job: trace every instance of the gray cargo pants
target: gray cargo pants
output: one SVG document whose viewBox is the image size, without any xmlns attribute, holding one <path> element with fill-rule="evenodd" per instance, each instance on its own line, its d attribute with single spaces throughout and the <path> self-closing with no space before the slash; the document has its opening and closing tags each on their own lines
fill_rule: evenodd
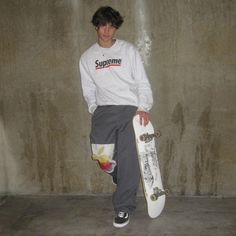
<svg viewBox="0 0 236 236">
<path fill-rule="evenodd" d="M 113 204 L 115 212 L 123 211 L 130 212 L 136 208 L 136 196 L 140 179 L 140 173 L 137 155 L 134 132 L 133 128 L 132 121 L 137 109 L 135 106 L 111 105 L 106 106 L 98 106 L 92 117 L 90 140 L 92 148 L 93 159 L 97 160 L 102 170 L 113 176 L 117 179 L 117 187 L 113 195 Z"/>
</svg>

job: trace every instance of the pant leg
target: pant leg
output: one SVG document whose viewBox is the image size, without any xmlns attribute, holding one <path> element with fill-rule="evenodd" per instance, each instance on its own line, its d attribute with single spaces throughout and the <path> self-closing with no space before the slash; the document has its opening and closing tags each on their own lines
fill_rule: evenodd
<svg viewBox="0 0 236 236">
<path fill-rule="evenodd" d="M 136 207 L 136 197 L 139 185 L 140 179 L 140 172 L 137 154 L 136 147 L 135 138 L 132 121 L 133 117 L 136 112 L 136 108 L 129 106 L 124 106 L 120 115 L 119 124 L 119 130 L 118 128 L 116 147 L 117 151 L 116 156 L 117 154 L 117 186 L 116 190 L 113 195 L 113 200 L 114 210 L 117 212 L 122 211 L 129 212 L 133 211 Z"/>
<path fill-rule="evenodd" d="M 117 187 L 113 195 L 113 204 L 115 212 L 121 211 L 132 212 L 136 207 L 136 196 L 139 184 L 140 174 L 136 148 L 134 132 L 132 122 L 132 120 L 137 108 L 132 106 L 102 106 L 97 108 L 92 118 L 92 125 L 90 137 L 93 155 L 93 159 L 97 160 L 102 170 L 103 170 L 111 175 L 116 175 L 117 181 Z"/>
</svg>

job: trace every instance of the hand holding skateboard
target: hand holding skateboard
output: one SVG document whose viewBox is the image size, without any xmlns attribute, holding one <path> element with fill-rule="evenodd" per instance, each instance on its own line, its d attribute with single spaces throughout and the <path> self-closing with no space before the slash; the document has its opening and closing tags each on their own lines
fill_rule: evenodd
<svg viewBox="0 0 236 236">
<path fill-rule="evenodd" d="M 140 125 L 146 126 L 148 124 L 149 120 L 149 113 L 144 111 L 137 111 L 136 114 L 137 116 L 138 114 L 139 118 Z"/>
</svg>

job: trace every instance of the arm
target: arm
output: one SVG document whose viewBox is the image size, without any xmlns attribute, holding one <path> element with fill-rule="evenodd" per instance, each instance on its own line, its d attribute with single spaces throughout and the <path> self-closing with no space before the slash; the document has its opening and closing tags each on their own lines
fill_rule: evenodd
<svg viewBox="0 0 236 236">
<path fill-rule="evenodd" d="M 85 61 L 84 61 L 82 57 L 80 60 L 80 65 L 79 63 L 80 68 L 81 80 L 83 95 L 88 105 L 88 109 L 91 114 L 94 112 L 97 107 L 96 102 L 96 87 L 92 79 L 87 65 Z"/>
<path fill-rule="evenodd" d="M 151 87 L 148 79 L 142 62 L 141 57 L 137 49 L 134 49 L 134 54 L 132 60 L 132 71 L 134 79 L 136 83 L 137 90 L 139 101 L 138 109 L 137 114 L 139 115 L 140 119 L 140 124 L 146 126 L 149 121 L 149 111 L 152 107 L 153 103 L 153 99 Z"/>
</svg>

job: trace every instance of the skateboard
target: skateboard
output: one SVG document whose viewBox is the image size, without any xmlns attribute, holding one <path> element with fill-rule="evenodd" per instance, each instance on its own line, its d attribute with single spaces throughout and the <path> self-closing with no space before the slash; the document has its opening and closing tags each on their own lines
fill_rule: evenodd
<svg viewBox="0 0 236 236">
<path fill-rule="evenodd" d="M 135 134 L 137 151 L 138 155 L 140 170 L 142 179 L 142 183 L 145 197 L 146 198 L 148 214 L 151 218 L 155 218 L 159 216 L 164 208 L 167 191 L 163 189 L 158 158 L 157 155 L 155 141 L 154 137 L 158 137 L 161 135 L 159 131 L 155 133 L 153 126 L 150 121 L 146 126 L 140 125 L 139 116 L 140 115 L 136 115 L 133 119 L 133 125 Z"/>
</svg>

